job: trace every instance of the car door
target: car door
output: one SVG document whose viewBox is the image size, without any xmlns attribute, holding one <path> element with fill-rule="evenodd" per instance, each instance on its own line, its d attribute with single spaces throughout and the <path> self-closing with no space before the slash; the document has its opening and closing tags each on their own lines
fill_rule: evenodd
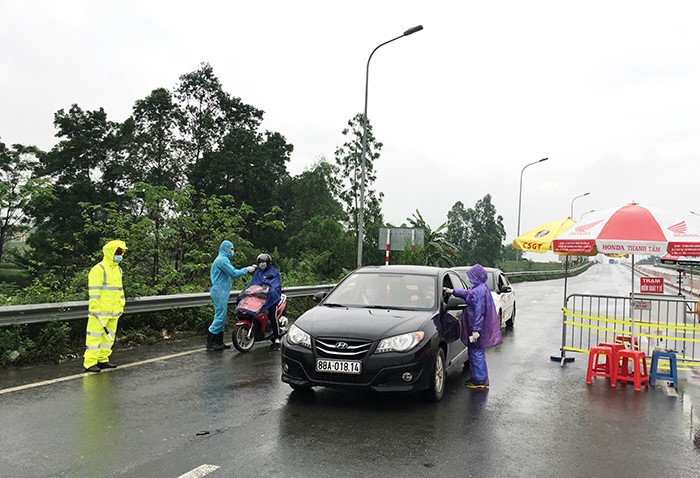
<svg viewBox="0 0 700 478">
<path fill-rule="evenodd" d="M 496 283 L 497 292 L 499 295 L 499 300 L 503 315 L 503 321 L 507 320 L 512 316 L 514 300 L 514 292 L 512 291 L 512 287 L 506 276 L 500 271 L 497 272 Z"/>
<path fill-rule="evenodd" d="M 453 333 L 448 334 L 446 363 L 449 368 L 453 363 L 457 364 L 466 360 L 466 347 L 462 342 L 460 336 L 460 324 L 462 313 L 464 309 L 450 310 L 445 312 L 445 319 Z M 443 282 L 443 286 L 453 289 L 466 289 L 466 285 L 456 273 L 448 272 L 444 277 Z"/>
</svg>

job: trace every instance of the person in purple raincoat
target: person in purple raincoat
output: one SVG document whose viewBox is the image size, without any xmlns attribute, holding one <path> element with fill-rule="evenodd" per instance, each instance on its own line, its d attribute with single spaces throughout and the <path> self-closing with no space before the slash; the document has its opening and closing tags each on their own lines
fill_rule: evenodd
<svg viewBox="0 0 700 478">
<path fill-rule="evenodd" d="M 500 324 L 491 293 L 486 283 L 488 276 L 486 271 L 481 265 L 476 264 L 467 271 L 467 275 L 472 285 L 472 289 L 445 289 L 445 292 L 465 300 L 466 306 L 461 319 L 461 340 L 468 348 L 470 372 L 470 379 L 465 382 L 466 388 L 483 389 L 489 388 L 489 381 L 485 353 L 485 349 L 502 343 Z"/>
</svg>

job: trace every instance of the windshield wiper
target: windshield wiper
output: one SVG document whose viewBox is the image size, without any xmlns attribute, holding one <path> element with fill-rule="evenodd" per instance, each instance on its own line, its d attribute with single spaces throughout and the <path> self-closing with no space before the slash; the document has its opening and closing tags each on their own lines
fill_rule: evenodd
<svg viewBox="0 0 700 478">
<path fill-rule="evenodd" d="M 333 303 L 325 303 L 322 305 L 329 307 L 338 307 L 347 308 L 347 306 L 343 304 Z"/>
<path fill-rule="evenodd" d="M 384 310 L 412 310 L 411 308 L 407 307 L 398 306 L 384 305 L 362 305 L 361 308 L 373 309 Z"/>
</svg>

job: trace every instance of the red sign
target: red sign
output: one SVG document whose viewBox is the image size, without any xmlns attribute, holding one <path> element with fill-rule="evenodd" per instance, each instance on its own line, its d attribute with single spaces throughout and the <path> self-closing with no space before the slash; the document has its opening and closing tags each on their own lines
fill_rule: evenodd
<svg viewBox="0 0 700 478">
<path fill-rule="evenodd" d="M 640 277 L 640 293 L 659 294 L 664 294 L 664 279 L 659 277 Z"/>
</svg>

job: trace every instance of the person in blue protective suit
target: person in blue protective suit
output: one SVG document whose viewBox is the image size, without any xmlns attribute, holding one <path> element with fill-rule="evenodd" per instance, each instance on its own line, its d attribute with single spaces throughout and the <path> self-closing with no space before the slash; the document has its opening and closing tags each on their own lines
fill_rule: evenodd
<svg viewBox="0 0 700 478">
<path fill-rule="evenodd" d="M 280 335 L 279 325 L 276 319 L 277 307 L 280 301 L 282 293 L 282 285 L 280 275 L 278 271 L 272 264 L 272 259 L 270 255 L 266 253 L 262 253 L 257 256 L 256 262 L 257 267 L 249 284 L 248 287 L 256 285 L 268 286 L 268 293 L 261 310 L 266 312 L 270 320 L 270 324 L 273 334 L 270 350 L 278 350 L 280 347 Z"/>
<path fill-rule="evenodd" d="M 252 265 L 246 268 L 236 269 L 232 266 L 230 261 L 235 252 L 231 241 L 225 240 L 220 245 L 219 252 L 210 269 L 210 277 L 212 285 L 210 292 L 210 296 L 213 302 L 214 308 L 214 318 L 208 330 L 206 349 L 211 350 L 218 351 L 230 348 L 230 345 L 224 344 L 224 330 L 227 318 L 227 312 L 232 280 L 237 278 L 247 273 L 252 273 L 255 269 Z"/>
<path fill-rule="evenodd" d="M 488 371 L 485 356 L 485 349 L 502 343 L 500 323 L 491 293 L 486 283 L 488 276 L 486 271 L 481 265 L 476 264 L 467 271 L 467 275 L 473 287 L 469 290 L 445 288 L 445 293 L 454 295 L 466 300 L 466 307 L 463 313 L 461 323 L 461 339 L 468 348 L 470 379 L 465 382 L 466 388 L 481 389 L 486 389 L 489 385 Z"/>
</svg>

